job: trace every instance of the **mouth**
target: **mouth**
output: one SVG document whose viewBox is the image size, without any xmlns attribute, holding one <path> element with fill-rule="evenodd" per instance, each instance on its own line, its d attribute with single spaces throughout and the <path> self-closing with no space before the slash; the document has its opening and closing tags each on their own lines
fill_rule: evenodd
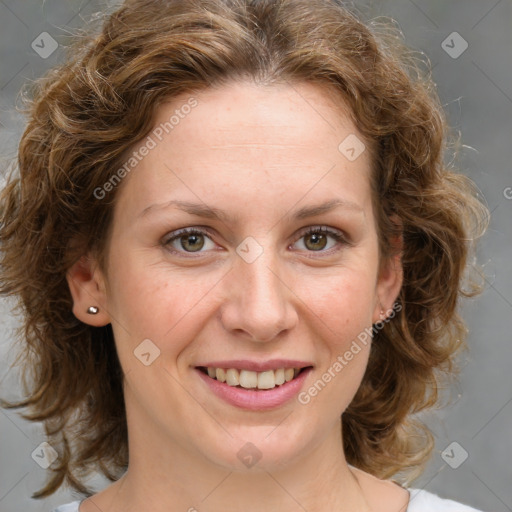
<svg viewBox="0 0 512 512">
<path fill-rule="evenodd" d="M 275 369 L 271 369 L 259 372 L 250 370 L 234 368 L 225 368 L 198 366 L 196 368 L 211 379 L 226 384 L 231 387 L 255 391 L 263 391 L 278 388 L 296 379 L 304 372 L 312 368 L 312 366 L 298 367 L 284 367 Z"/>
</svg>

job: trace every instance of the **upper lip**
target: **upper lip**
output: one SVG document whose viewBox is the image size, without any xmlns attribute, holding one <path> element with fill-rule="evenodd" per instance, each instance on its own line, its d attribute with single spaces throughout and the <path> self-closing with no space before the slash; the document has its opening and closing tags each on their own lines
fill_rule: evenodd
<svg viewBox="0 0 512 512">
<path fill-rule="evenodd" d="M 196 367 L 205 367 L 229 369 L 229 368 L 259 372 L 270 370 L 276 370 L 282 368 L 297 368 L 302 369 L 313 365 L 312 363 L 303 361 L 284 359 L 276 359 L 272 360 L 259 361 L 243 360 L 227 360 L 206 362 L 196 365 Z"/>
</svg>

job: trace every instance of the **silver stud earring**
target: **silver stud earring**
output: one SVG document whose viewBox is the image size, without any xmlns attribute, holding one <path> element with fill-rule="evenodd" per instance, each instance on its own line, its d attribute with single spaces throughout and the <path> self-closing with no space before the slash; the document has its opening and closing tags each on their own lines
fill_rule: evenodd
<svg viewBox="0 0 512 512">
<path fill-rule="evenodd" d="M 90 306 L 87 310 L 87 313 L 93 315 L 98 313 L 99 310 L 100 309 L 94 306 Z"/>
</svg>

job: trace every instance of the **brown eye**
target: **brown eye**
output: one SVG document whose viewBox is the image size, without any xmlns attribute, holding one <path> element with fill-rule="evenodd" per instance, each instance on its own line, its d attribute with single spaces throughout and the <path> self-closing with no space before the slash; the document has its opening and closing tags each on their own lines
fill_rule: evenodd
<svg viewBox="0 0 512 512">
<path fill-rule="evenodd" d="M 172 254 L 181 254 L 203 252 L 202 250 L 208 240 L 212 245 L 214 245 L 207 233 L 201 230 L 192 228 L 185 228 L 170 234 L 172 235 L 163 240 L 162 245 L 168 249 Z"/>
<path fill-rule="evenodd" d="M 310 240 L 310 243 L 306 242 L 305 244 L 307 248 L 314 251 L 321 250 L 325 248 L 327 244 L 327 236 L 322 233 L 313 232 L 304 236 L 305 240 Z"/>
<path fill-rule="evenodd" d="M 349 245 L 349 242 L 343 233 L 340 231 L 324 227 L 315 227 L 309 229 L 305 232 L 302 233 L 299 240 L 304 240 L 303 244 L 307 252 L 314 252 L 327 253 L 336 252 L 340 247 L 338 246 Z M 329 248 L 328 246 L 330 238 L 335 241 Z"/>
<path fill-rule="evenodd" d="M 181 245 L 186 251 L 195 252 L 201 249 L 204 245 L 204 239 L 202 234 L 187 234 L 179 238 Z"/>
</svg>

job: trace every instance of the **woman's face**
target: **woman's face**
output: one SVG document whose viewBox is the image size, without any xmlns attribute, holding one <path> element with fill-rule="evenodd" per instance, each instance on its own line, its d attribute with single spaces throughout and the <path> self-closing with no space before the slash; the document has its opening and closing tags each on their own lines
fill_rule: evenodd
<svg viewBox="0 0 512 512">
<path fill-rule="evenodd" d="M 371 343 L 360 342 L 381 313 L 392 306 L 401 284 L 399 271 L 387 264 L 379 273 L 378 242 L 370 192 L 370 158 L 354 125 L 333 102 L 328 92 L 311 84 L 261 86 L 247 83 L 235 83 L 189 96 L 185 94 L 158 108 L 153 133 L 136 146 L 140 160 L 127 174 L 118 195 L 109 247 L 108 279 L 96 270 L 91 281 L 95 283 L 85 298 L 75 292 L 75 313 L 89 322 L 112 323 L 118 353 L 125 376 L 125 397 L 130 435 L 149 452 L 171 442 L 177 452 L 228 468 L 243 470 L 259 458 L 259 467 L 271 468 L 302 457 L 339 432 L 341 415 L 359 388 L 367 363 Z M 95 319 L 80 312 L 90 304 L 101 307 Z M 281 382 L 295 373 L 290 368 L 304 369 L 293 380 Z M 225 369 L 230 384 L 221 382 Z"/>
</svg>

